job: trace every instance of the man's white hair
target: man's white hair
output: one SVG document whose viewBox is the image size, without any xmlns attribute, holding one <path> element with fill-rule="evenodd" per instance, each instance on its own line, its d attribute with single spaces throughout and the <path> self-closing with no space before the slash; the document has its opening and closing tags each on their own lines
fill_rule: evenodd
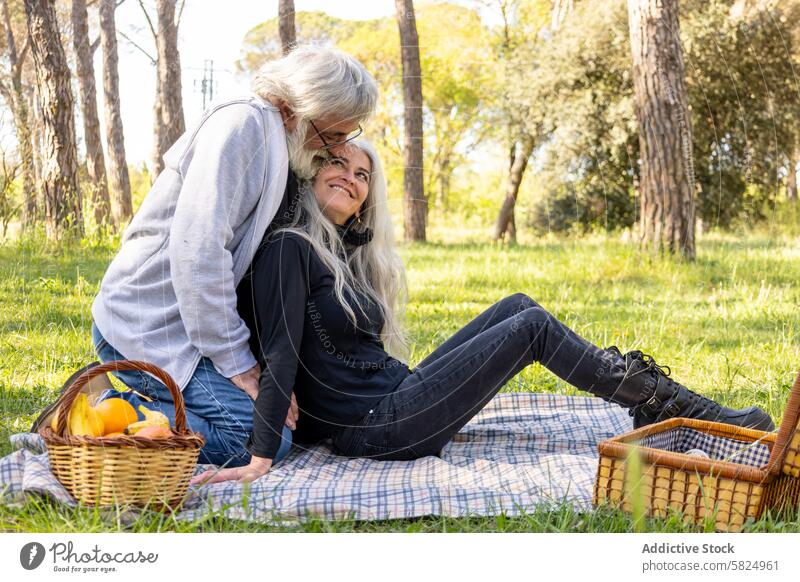
<svg viewBox="0 0 800 582">
<path fill-rule="evenodd" d="M 311 120 L 331 115 L 360 123 L 370 117 L 376 108 L 378 97 L 378 88 L 374 79 L 357 59 L 340 50 L 310 45 L 300 45 L 282 58 L 266 62 L 259 70 L 253 79 L 252 88 L 255 93 L 264 99 L 275 97 L 286 101 L 300 119 Z"/>
</svg>

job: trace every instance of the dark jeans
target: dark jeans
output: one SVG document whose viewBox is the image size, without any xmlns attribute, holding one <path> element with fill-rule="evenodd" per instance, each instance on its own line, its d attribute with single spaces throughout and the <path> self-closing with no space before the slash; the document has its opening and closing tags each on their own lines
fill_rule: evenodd
<svg viewBox="0 0 800 582">
<path fill-rule="evenodd" d="M 590 343 L 563 324 L 529 297 L 520 293 L 505 298 L 492 306 L 456 333 L 421 362 L 398 387 L 396 391 L 386 396 L 355 426 L 343 429 L 333 440 L 334 447 L 345 456 L 395 460 L 406 460 L 437 454 L 466 423 L 481 410 L 508 381 L 533 362 L 539 362 L 565 381 L 580 389 L 610 399 L 625 376 L 626 368 L 621 358 Z"/>
</svg>

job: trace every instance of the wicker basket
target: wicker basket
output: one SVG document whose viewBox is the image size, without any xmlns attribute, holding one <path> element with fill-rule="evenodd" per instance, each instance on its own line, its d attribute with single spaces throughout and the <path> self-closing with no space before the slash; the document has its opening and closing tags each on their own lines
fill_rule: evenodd
<svg viewBox="0 0 800 582">
<path fill-rule="evenodd" d="M 58 479 L 75 498 L 89 505 L 106 505 L 125 504 L 162 509 L 176 507 L 184 498 L 201 449 L 205 442 L 202 436 L 187 429 L 183 397 L 173 379 L 162 369 L 144 362 L 122 360 L 107 363 L 89 369 L 61 394 L 56 431 L 47 424 L 39 430 L 47 445 L 51 468 Z M 67 413 L 76 398 L 92 379 L 107 372 L 132 370 L 146 372 L 155 376 L 165 384 L 172 394 L 176 409 L 174 436 L 158 439 L 136 436 L 120 436 L 112 438 L 66 435 Z"/>
<path fill-rule="evenodd" d="M 740 530 L 748 518 L 758 519 L 767 508 L 774 511 L 797 507 L 800 499 L 800 377 L 799 373 L 793 386 L 781 424 L 776 434 L 719 423 L 679 418 L 658 422 L 599 443 L 600 457 L 593 499 L 594 506 L 611 505 L 630 512 L 634 505 L 631 493 L 636 490 L 648 515 L 665 518 L 672 509 L 682 513 L 686 522 L 698 524 L 711 520 L 718 531 L 735 532 Z M 627 458 L 638 451 L 641 462 L 641 475 L 628 475 Z M 684 454 L 692 448 L 700 448 L 710 454 L 710 459 Z"/>
</svg>

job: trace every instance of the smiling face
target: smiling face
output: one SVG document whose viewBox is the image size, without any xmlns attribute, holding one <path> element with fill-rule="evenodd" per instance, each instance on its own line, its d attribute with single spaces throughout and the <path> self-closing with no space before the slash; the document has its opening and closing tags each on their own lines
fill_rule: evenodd
<svg viewBox="0 0 800 582">
<path fill-rule="evenodd" d="M 314 179 L 313 186 L 317 201 L 324 215 L 338 225 L 342 225 L 361 208 L 368 195 L 370 176 L 372 166 L 369 156 L 363 151 L 354 145 L 347 144 L 329 149 L 331 158 L 327 160 Z"/>
</svg>

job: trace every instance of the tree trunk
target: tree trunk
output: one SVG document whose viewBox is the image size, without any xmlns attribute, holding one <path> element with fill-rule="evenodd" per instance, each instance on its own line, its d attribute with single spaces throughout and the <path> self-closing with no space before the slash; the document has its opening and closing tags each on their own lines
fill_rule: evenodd
<svg viewBox="0 0 800 582">
<path fill-rule="evenodd" d="M 112 194 L 111 205 L 113 222 L 116 228 L 120 229 L 132 218 L 131 186 L 126 159 L 119 93 L 118 60 L 115 19 L 116 0 L 101 0 L 99 9 L 101 46 L 103 53 L 103 85 L 105 109 L 106 135 L 109 153 L 109 170 Z"/>
<path fill-rule="evenodd" d="M 73 43 L 76 59 L 76 70 L 84 129 L 87 171 L 91 184 L 91 198 L 97 226 L 106 224 L 109 218 L 110 204 L 98 113 L 93 56 L 93 52 L 90 46 L 86 0 L 72 0 L 71 18 L 73 30 Z"/>
<path fill-rule="evenodd" d="M 450 155 L 446 154 L 443 159 L 439 162 L 438 175 L 437 207 L 447 210 L 449 203 L 449 199 L 451 184 L 451 180 L 452 170 L 451 166 Z"/>
<path fill-rule="evenodd" d="M 294 4 L 293 0 L 279 0 L 279 32 L 283 54 L 289 53 L 296 43 L 295 12 Z"/>
<path fill-rule="evenodd" d="M 797 168 L 798 158 L 800 158 L 800 151 L 794 150 L 789 158 L 787 181 L 787 197 L 791 202 L 796 204 L 798 201 L 797 176 Z"/>
<path fill-rule="evenodd" d="M 694 180 L 691 125 L 689 117 L 682 48 L 680 42 L 677 0 L 628 0 L 629 22 L 633 63 L 634 89 L 639 126 L 640 156 L 642 163 L 640 174 L 640 243 L 642 247 L 673 254 L 680 253 L 689 260 L 695 259 L 695 235 Z"/>
<path fill-rule="evenodd" d="M 182 105 L 182 89 L 180 56 L 178 50 L 178 25 L 175 19 L 176 0 L 156 0 L 157 18 L 157 30 L 155 38 L 157 50 L 157 74 L 156 97 L 154 107 L 154 131 L 153 180 L 163 169 L 163 155 L 185 131 L 185 123 Z"/>
<path fill-rule="evenodd" d="M 426 226 L 427 204 L 424 194 L 423 179 L 422 100 L 421 72 L 418 37 L 412 0 L 395 0 L 397 21 L 399 25 L 403 79 L 404 117 L 404 162 L 405 240 L 422 242 L 426 240 Z"/>
<path fill-rule="evenodd" d="M 519 190 L 528 161 L 533 151 L 534 141 L 530 136 L 524 136 L 519 145 L 517 150 L 513 155 L 513 160 L 510 168 L 506 191 L 506 195 L 497 219 L 494 236 L 496 241 L 501 241 L 508 232 L 510 242 L 516 242 L 516 233 L 514 213 Z"/>
<path fill-rule="evenodd" d="M 57 241 L 69 230 L 78 236 L 83 234 L 82 208 L 77 173 L 77 154 L 73 107 L 74 103 L 70 83 L 70 72 L 63 48 L 53 1 L 44 0 L 24 0 L 28 28 L 39 91 L 40 108 L 42 113 L 42 185 L 44 197 L 45 225 L 47 237 L 52 241 Z"/>
<path fill-rule="evenodd" d="M 13 116 L 20 160 L 23 196 L 21 221 L 23 229 L 32 225 L 36 219 L 36 203 L 32 140 L 28 102 L 23 90 L 22 75 L 26 49 L 22 55 L 18 52 L 11 23 L 8 5 L 8 0 L 3 0 L 2 4 L 3 20 L 6 30 L 7 51 L 10 69 L 11 88 L 2 90 Z"/>
<path fill-rule="evenodd" d="M 573 9 L 573 0 L 553 0 L 551 8 L 551 30 L 557 30 L 561 26 L 568 15 L 572 13 Z"/>
<path fill-rule="evenodd" d="M 23 200 L 21 222 L 24 230 L 36 223 L 37 213 L 34 168 L 34 160 L 31 124 L 27 101 L 20 85 L 18 94 L 19 100 L 12 113 L 16 130 L 21 167 Z M 19 89 L 15 86 L 15 92 Z"/>
<path fill-rule="evenodd" d="M 32 158 L 33 174 L 33 188 L 32 203 L 34 212 L 38 215 L 43 207 L 42 185 L 42 143 L 41 139 L 42 133 L 42 116 L 39 107 L 39 102 L 38 91 L 34 85 L 28 89 L 27 100 L 31 131 Z"/>
</svg>

